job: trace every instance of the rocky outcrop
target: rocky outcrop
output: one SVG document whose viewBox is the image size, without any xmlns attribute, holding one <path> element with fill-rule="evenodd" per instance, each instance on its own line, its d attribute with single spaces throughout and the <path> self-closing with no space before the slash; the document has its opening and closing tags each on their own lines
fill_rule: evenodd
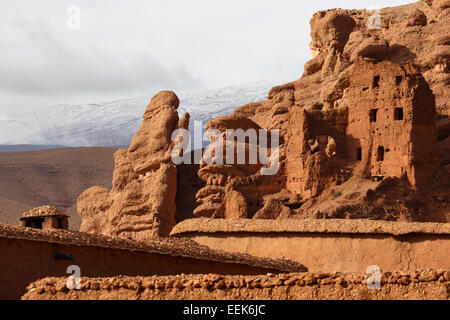
<svg viewBox="0 0 450 320">
<path fill-rule="evenodd" d="M 423 11 L 419 10 L 415 10 L 409 14 L 407 21 L 406 26 L 410 27 L 411 26 L 426 26 L 427 24 L 427 18 Z"/>
<path fill-rule="evenodd" d="M 381 9 L 378 16 L 380 24 L 369 28 L 367 22 L 378 13 L 374 11 L 333 9 L 316 13 L 311 20 L 311 33 L 312 41 L 310 45 L 313 59 L 306 64 L 303 78 L 293 83 L 296 89 L 296 104 L 308 104 L 318 99 L 312 95 L 306 95 L 297 93 L 308 82 L 321 91 L 338 79 L 347 68 L 351 66 L 358 56 L 371 60 L 381 61 L 387 59 L 396 63 L 413 63 L 424 76 L 436 96 L 438 113 L 444 116 L 449 114 L 450 107 L 449 102 L 449 45 L 447 33 L 450 16 L 447 0 L 435 0 L 433 1 L 420 1 L 410 5 Z M 327 94 L 321 94 L 319 102 L 331 106 L 337 99 L 326 99 Z M 305 77 L 320 73 L 322 84 Z M 339 99 L 341 91 L 336 95 Z"/>
<path fill-rule="evenodd" d="M 343 92 L 349 83 L 348 78 L 350 73 L 347 69 L 351 68 L 358 57 L 373 61 L 379 61 L 386 59 L 396 63 L 413 63 L 424 76 L 436 96 L 436 108 L 439 115 L 448 117 L 450 108 L 449 103 L 450 99 L 448 87 L 450 78 L 449 59 L 450 42 L 447 33 L 450 16 L 447 0 L 436 0 L 432 1 L 420 1 L 410 5 L 381 9 L 379 13 L 380 25 L 369 29 L 366 23 L 378 12 L 363 10 L 348 10 L 336 9 L 318 12 L 311 18 L 311 42 L 310 47 L 313 59 L 307 62 L 305 66 L 305 71 L 301 79 L 282 86 L 274 88 L 268 98 L 271 99 L 288 94 L 292 96 L 292 104 L 304 107 L 316 104 L 320 104 L 326 107 L 333 107 L 335 102 L 341 99 Z M 263 103 L 267 108 L 280 101 L 276 100 L 271 104 Z"/>
<path fill-rule="evenodd" d="M 446 35 L 449 23 L 449 11 L 444 1 L 420 1 L 406 6 L 382 9 L 378 12 L 339 9 L 317 12 L 311 19 L 311 60 L 305 64 L 305 72 L 299 80 L 272 88 L 266 101 L 246 105 L 236 109 L 233 115 L 212 120 L 207 126 L 223 131 L 227 128 L 262 128 L 268 131 L 280 129 L 280 171 L 271 177 L 261 177 L 257 173 L 237 165 L 205 165 L 200 167 L 199 174 L 208 187 L 197 194 L 198 206 L 195 212 L 198 217 L 224 217 L 228 207 L 239 211 L 239 217 L 255 218 L 310 217 L 368 218 L 394 220 L 443 221 L 450 219 L 450 204 L 443 194 L 450 192 L 450 177 L 445 168 L 448 164 L 446 117 L 449 112 L 448 80 L 450 76 L 448 66 L 449 39 Z M 296 196 L 296 201 L 288 205 L 271 198 L 284 190 Z M 204 192 L 212 186 L 220 187 L 220 191 L 214 193 Z M 379 196 L 376 202 L 373 198 L 373 192 Z"/>
<path fill-rule="evenodd" d="M 173 131 L 178 128 L 187 128 L 189 116 L 185 114 L 180 120 L 177 111 L 179 101 L 176 95 L 170 91 L 162 91 L 154 96 L 144 114 L 144 120 L 127 150 L 119 150 L 114 154 L 115 166 L 111 190 L 99 187 L 93 187 L 85 191 L 78 199 L 78 212 L 82 218 L 82 224 L 79 231 L 114 236 L 126 237 L 137 240 L 143 240 L 157 236 L 167 236 L 175 224 L 177 181 L 177 169 L 171 160 L 171 154 L 174 144 L 171 139 Z"/>
<path fill-rule="evenodd" d="M 450 13 L 446 0 L 433 0 L 375 11 L 338 9 L 318 12 L 311 19 L 311 45 L 312 60 L 306 63 L 304 75 L 298 80 L 272 88 L 266 101 L 248 104 L 237 109 L 232 114 L 211 120 L 206 126 L 220 135 L 211 137 L 210 146 L 199 165 L 183 167 L 181 172 L 169 161 L 173 145 L 169 136 L 176 127 L 187 127 L 188 115 L 179 120 L 176 111 L 179 101 L 173 93 L 163 92 L 153 98 L 144 116 L 144 122 L 127 150 L 119 150 L 115 156 L 116 165 L 112 190 L 92 188 L 79 198 L 79 212 L 84 219 L 82 230 L 140 238 L 167 234 L 175 222 L 192 217 L 281 219 L 293 216 L 299 218 L 359 218 L 416 221 L 450 221 L 450 181 L 448 148 L 449 82 L 450 39 L 447 35 Z M 228 139 L 227 129 L 262 132 L 269 136 L 275 128 L 279 133 L 279 146 L 265 145 L 258 139 Z M 261 170 L 269 167 L 267 163 L 248 161 L 253 151 L 266 153 L 268 158 L 278 160 L 276 173 L 263 175 Z M 244 151 L 246 163 L 228 163 L 227 147 L 233 147 L 233 158 L 237 159 L 237 150 Z M 189 175 L 188 170 L 198 171 L 199 180 Z M 221 139 L 225 140 L 221 150 L 216 148 Z M 177 214 L 175 202 L 182 207 Z"/>
<path fill-rule="evenodd" d="M 198 205 L 193 214 L 199 217 L 209 217 L 237 219 L 242 218 L 251 218 L 260 208 L 264 195 L 280 191 L 280 173 L 272 176 L 263 175 L 261 169 L 272 166 L 271 157 L 276 155 L 271 145 L 271 135 L 254 121 L 238 113 L 222 117 L 211 120 L 205 128 L 217 130 L 221 135 L 211 139 L 209 147 L 205 153 L 198 172 L 199 177 L 206 183 L 205 187 L 199 190 L 196 196 Z M 234 135 L 228 135 L 227 130 L 240 130 L 244 132 L 252 131 L 255 135 L 245 140 L 234 139 Z M 262 151 L 269 160 L 269 164 L 264 164 L 260 161 L 250 161 L 251 155 L 259 155 Z M 261 132 L 265 133 L 266 140 L 261 144 Z M 223 154 L 215 154 L 221 150 Z"/>
</svg>

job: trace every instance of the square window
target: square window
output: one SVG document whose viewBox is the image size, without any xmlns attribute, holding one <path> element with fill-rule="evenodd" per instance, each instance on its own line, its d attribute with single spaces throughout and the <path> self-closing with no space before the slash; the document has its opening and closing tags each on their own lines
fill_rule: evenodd
<svg viewBox="0 0 450 320">
<path fill-rule="evenodd" d="M 42 229 L 43 228 L 43 224 L 44 220 L 43 218 L 39 218 L 37 219 L 28 219 L 26 223 L 26 227 L 34 228 L 38 229 Z"/>
<path fill-rule="evenodd" d="M 402 80 L 402 76 L 397 76 L 395 77 L 396 83 L 397 86 L 401 84 Z"/>
<path fill-rule="evenodd" d="M 395 108 L 394 111 L 394 120 L 403 120 L 404 116 L 403 112 L 403 108 Z"/>
</svg>

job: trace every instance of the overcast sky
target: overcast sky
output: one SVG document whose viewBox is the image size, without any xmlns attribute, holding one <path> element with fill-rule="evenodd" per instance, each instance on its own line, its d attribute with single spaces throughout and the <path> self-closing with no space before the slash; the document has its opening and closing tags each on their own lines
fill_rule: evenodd
<svg viewBox="0 0 450 320">
<path fill-rule="evenodd" d="M 24 111 L 57 104 L 91 103 L 151 95 L 162 88 L 181 91 L 210 89 L 262 80 L 290 81 L 301 77 L 304 63 L 310 59 L 309 44 L 309 19 L 315 11 L 331 8 L 356 8 L 383 7 L 405 4 L 411 1 L 361 0 L 334 1 L 266 0 L 120 0 L 0 0 L 0 119 L 19 110 Z M 80 10 L 80 29 L 77 28 L 76 12 L 69 8 L 75 4 Z"/>
</svg>

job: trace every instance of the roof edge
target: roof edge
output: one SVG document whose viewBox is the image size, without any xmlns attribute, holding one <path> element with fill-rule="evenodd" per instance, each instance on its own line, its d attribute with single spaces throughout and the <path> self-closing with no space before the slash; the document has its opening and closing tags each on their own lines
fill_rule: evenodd
<svg viewBox="0 0 450 320">
<path fill-rule="evenodd" d="M 187 233 L 295 233 L 321 233 L 328 234 L 332 233 L 343 234 L 385 234 L 395 236 L 410 234 L 419 234 L 450 235 L 450 223 L 418 222 L 398 222 L 375 220 L 351 219 L 286 219 L 274 220 L 252 219 L 226 219 L 196 218 L 186 220 L 176 225 L 172 231 L 170 236 L 180 236 Z"/>
</svg>

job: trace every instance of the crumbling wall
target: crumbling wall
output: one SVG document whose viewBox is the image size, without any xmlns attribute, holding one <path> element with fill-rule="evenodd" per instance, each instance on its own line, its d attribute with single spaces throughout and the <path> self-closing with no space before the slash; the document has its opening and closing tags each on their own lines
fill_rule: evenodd
<svg viewBox="0 0 450 320">
<path fill-rule="evenodd" d="M 444 300 L 449 299 L 450 279 L 450 271 L 438 270 L 405 273 L 399 272 L 380 274 L 380 289 L 369 289 L 367 275 L 363 273 L 355 274 L 343 273 L 294 273 L 282 275 L 275 275 L 271 274 L 254 276 L 223 276 L 215 274 L 195 275 L 181 275 L 165 277 L 143 277 L 81 278 L 81 290 L 68 290 L 65 285 L 67 280 L 63 278 L 47 278 L 31 283 L 22 299 L 27 300 L 67 299 L 86 300 L 108 300 L 112 299 L 149 300 L 288 300 L 379 300 Z"/>
<path fill-rule="evenodd" d="M 334 109 L 322 111 L 308 111 L 302 108 L 294 108 L 289 109 L 289 127 L 287 135 L 289 137 L 287 141 L 285 172 L 286 189 L 298 194 L 304 199 L 312 198 L 320 194 L 327 184 L 335 180 L 335 175 L 338 168 L 338 158 L 346 159 L 346 133 L 348 112 L 346 108 Z"/>
</svg>

